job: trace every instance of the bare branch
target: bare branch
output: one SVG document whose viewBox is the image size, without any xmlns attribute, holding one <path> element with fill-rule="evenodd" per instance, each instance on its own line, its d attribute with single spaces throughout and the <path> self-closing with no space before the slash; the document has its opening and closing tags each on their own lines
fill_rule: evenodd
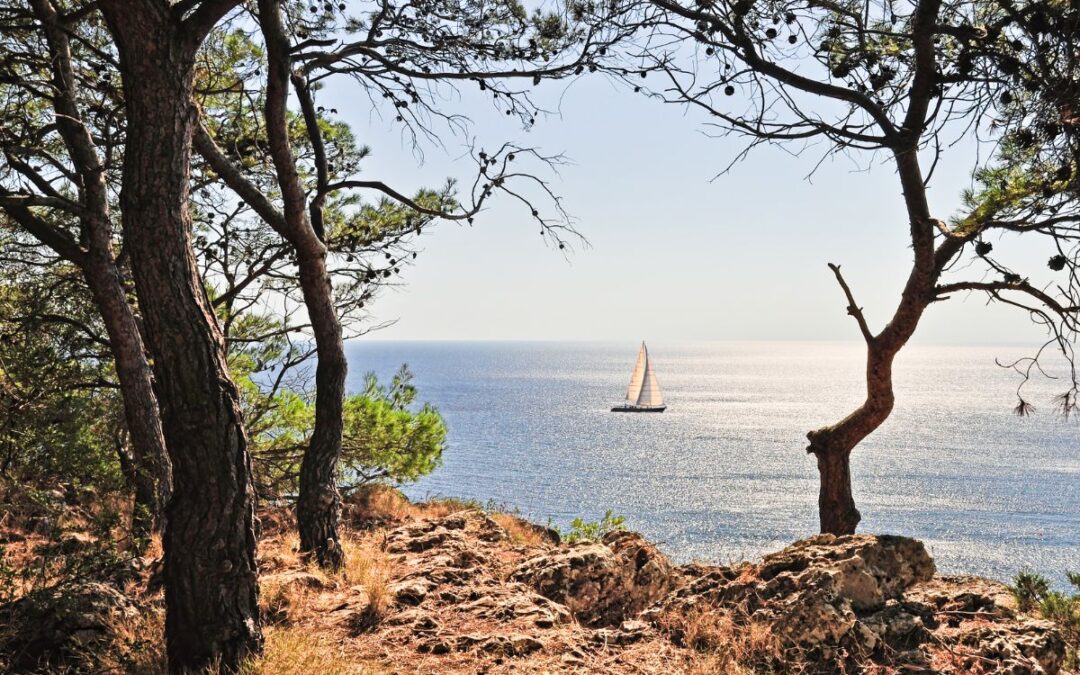
<svg viewBox="0 0 1080 675">
<path fill-rule="evenodd" d="M 861 333 L 867 344 L 871 344 L 874 340 L 874 336 L 870 330 L 864 315 L 862 308 L 857 305 L 852 292 L 849 286 L 843 277 L 840 270 L 840 266 L 832 263 L 828 263 L 828 267 L 832 270 L 848 301 L 847 313 L 855 318 L 859 327 Z"/>
</svg>

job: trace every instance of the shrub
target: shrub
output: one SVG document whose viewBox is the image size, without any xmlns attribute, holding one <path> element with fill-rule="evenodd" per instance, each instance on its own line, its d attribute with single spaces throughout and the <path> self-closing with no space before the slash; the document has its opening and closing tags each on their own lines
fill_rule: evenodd
<svg viewBox="0 0 1080 675">
<path fill-rule="evenodd" d="M 1049 583 L 1046 578 L 1030 570 L 1023 569 L 1014 576 L 1013 585 L 1009 587 L 1021 611 L 1028 612 L 1040 603 L 1049 591 Z"/>
<path fill-rule="evenodd" d="M 339 462 L 339 483 L 346 494 L 373 483 L 397 485 L 417 480 L 440 466 L 447 432 L 444 420 L 435 408 L 427 404 L 415 408 L 416 391 L 408 366 L 402 366 L 387 386 L 380 385 L 374 374 L 367 375 L 364 393 L 348 396 L 345 401 L 342 452 Z M 260 494 L 265 497 L 294 496 L 298 491 L 299 467 L 314 425 L 314 402 L 312 398 L 289 388 L 263 393 L 254 382 L 254 373 L 242 371 L 245 359 L 237 357 L 230 362 L 234 372 L 239 372 L 255 467 L 255 481 Z"/>
<path fill-rule="evenodd" d="M 569 532 L 558 531 L 562 540 L 568 543 L 585 540 L 598 541 L 611 532 L 618 531 L 624 529 L 625 518 L 621 516 L 614 516 L 612 510 L 607 510 L 600 522 L 586 521 L 582 518 L 576 518 L 572 521 Z"/>
<path fill-rule="evenodd" d="M 340 465 L 344 490 L 351 490 L 374 481 L 384 481 L 396 484 L 414 481 L 432 472 L 441 465 L 447 430 L 444 420 L 433 406 L 426 404 L 412 410 L 417 394 L 409 368 L 404 364 L 393 377 L 389 387 L 380 386 L 374 374 L 367 374 L 364 394 L 349 396 L 345 401 L 343 450 Z"/>
<path fill-rule="evenodd" d="M 1066 642 L 1067 649 L 1063 669 L 1072 671 L 1080 668 L 1080 573 L 1070 572 L 1065 575 L 1076 591 L 1072 594 L 1050 589 L 1047 578 L 1028 570 L 1021 570 L 1014 578 L 1014 583 L 1010 588 L 1021 610 L 1027 612 L 1037 609 L 1039 615 L 1055 624 L 1061 631 Z"/>
<path fill-rule="evenodd" d="M 101 490 L 119 490 L 125 486 L 115 445 L 122 440 L 123 416 L 118 391 L 108 384 L 116 380 L 110 353 L 92 338 L 102 332 L 79 276 L 63 264 L 54 271 L 58 279 L 51 279 L 40 272 L 8 270 L 12 277 L 0 284 L 0 474 L 24 485 L 51 486 L 61 483 L 91 484 Z"/>
</svg>

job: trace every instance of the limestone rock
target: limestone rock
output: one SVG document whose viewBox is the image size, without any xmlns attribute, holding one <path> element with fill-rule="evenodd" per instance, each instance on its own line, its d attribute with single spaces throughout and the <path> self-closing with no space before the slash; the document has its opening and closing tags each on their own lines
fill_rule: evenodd
<svg viewBox="0 0 1080 675">
<path fill-rule="evenodd" d="M 57 548 L 60 553 L 67 555 L 75 554 L 87 550 L 96 542 L 96 538 L 87 533 L 78 531 L 73 531 L 62 534 L 57 544 Z"/>
<path fill-rule="evenodd" d="M 784 573 L 797 575 L 805 571 L 822 571 L 833 579 L 832 585 L 836 592 L 849 601 L 855 611 L 877 610 L 889 599 L 898 597 L 903 590 L 918 582 L 930 579 L 936 571 L 934 563 L 921 542 L 910 538 L 894 536 L 853 535 L 839 536 L 822 534 L 797 542 L 777 553 L 767 555 L 758 567 L 758 576 L 768 581 Z"/>
<path fill-rule="evenodd" d="M 519 634 L 493 636 L 481 643 L 480 648 L 485 652 L 517 657 L 525 656 L 543 649 L 545 644 L 537 639 L 528 635 Z"/>
<path fill-rule="evenodd" d="M 597 542 L 581 542 L 532 557 L 520 564 L 511 576 L 511 580 L 526 583 L 546 598 L 565 605 L 586 625 L 608 625 L 622 621 L 624 604 L 623 591 L 627 581 L 624 570 L 611 549 Z"/>
<path fill-rule="evenodd" d="M 295 588 L 324 589 L 330 588 L 332 584 L 325 576 L 301 570 L 291 570 L 285 572 L 261 575 L 260 584 L 266 587 L 273 586 L 284 588 L 295 587 Z"/>
<path fill-rule="evenodd" d="M 920 645 L 929 639 L 930 628 L 936 627 L 936 622 L 932 616 L 915 607 L 892 600 L 881 610 L 860 620 L 861 626 L 865 629 L 863 645 L 870 650 L 880 646 L 886 646 L 891 650 L 903 650 Z"/>
<path fill-rule="evenodd" d="M 628 616 L 638 613 L 669 592 L 675 585 L 675 570 L 667 557 L 638 533 L 626 531 L 616 531 L 608 534 L 603 538 L 603 543 L 614 552 L 617 560 L 627 573 L 632 595 L 625 610 Z"/>
<path fill-rule="evenodd" d="M 971 576 L 939 576 L 912 587 L 905 595 L 908 601 L 923 605 L 932 611 L 943 615 L 948 623 L 956 625 L 964 618 L 979 617 L 993 619 L 1008 619 L 1016 616 L 1016 602 L 1006 585 L 992 580 Z"/>
<path fill-rule="evenodd" d="M 604 542 L 581 542 L 544 552 L 522 562 L 511 575 L 512 580 L 527 584 L 548 599 L 567 606 L 582 623 L 589 626 L 613 626 L 638 613 L 669 591 L 673 585 L 673 567 L 664 555 L 637 534 L 618 532 L 607 536 Z"/>
<path fill-rule="evenodd" d="M 742 624 L 762 624 L 786 646 L 794 647 L 824 671 L 848 670 L 870 661 L 902 672 L 981 673 L 1053 675 L 1060 670 L 1065 648 L 1060 634 L 1049 623 L 1018 617 L 1008 590 L 1003 584 L 973 577 L 934 577 L 935 566 L 921 542 L 903 537 L 859 535 L 844 536 L 820 535 L 796 543 L 753 564 L 731 567 L 685 566 L 679 570 L 687 581 L 641 616 L 661 627 L 665 615 L 707 610 L 725 612 Z"/>
<path fill-rule="evenodd" d="M 591 636 L 592 641 L 605 645 L 626 645 L 641 641 L 651 633 L 651 627 L 646 622 L 639 620 L 626 620 L 617 628 L 602 628 L 593 632 Z"/>
<path fill-rule="evenodd" d="M 390 588 L 390 592 L 398 603 L 409 605 L 415 605 L 420 604 L 435 587 L 435 583 L 426 579 L 410 579 L 393 584 Z"/>
</svg>

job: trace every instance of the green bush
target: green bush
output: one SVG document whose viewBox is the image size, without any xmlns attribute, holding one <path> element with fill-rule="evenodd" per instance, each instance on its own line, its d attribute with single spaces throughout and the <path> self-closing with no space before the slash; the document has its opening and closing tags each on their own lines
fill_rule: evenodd
<svg viewBox="0 0 1080 675">
<path fill-rule="evenodd" d="M 1067 650 L 1063 668 L 1068 671 L 1080 668 L 1080 573 L 1070 572 L 1065 575 L 1076 591 L 1072 594 L 1050 589 L 1047 578 L 1028 570 L 1022 570 L 1015 575 L 1013 584 L 1010 588 L 1021 610 L 1027 612 L 1037 609 L 1037 613 L 1043 618 L 1054 623 L 1061 631 L 1066 642 Z"/>
<path fill-rule="evenodd" d="M 435 408 L 428 404 L 415 407 L 417 392 L 407 366 L 402 366 L 387 386 L 381 385 L 373 373 L 366 375 L 364 392 L 348 396 L 345 401 L 343 439 L 338 482 L 345 493 L 374 482 L 398 485 L 414 481 L 432 472 L 441 465 L 447 430 L 444 420 Z M 244 359 L 234 358 L 231 365 L 238 378 L 249 426 L 250 444 L 255 466 L 255 481 L 260 494 L 266 497 L 287 497 L 297 494 L 300 464 L 314 425 L 314 398 L 290 388 L 281 388 L 271 393 L 262 392 L 251 372 L 243 372 Z"/>
<path fill-rule="evenodd" d="M 348 491 L 375 480 L 397 484 L 415 481 L 432 472 L 441 465 L 447 430 L 444 420 L 433 406 L 424 403 L 418 410 L 412 409 L 417 393 L 408 367 L 403 365 L 392 379 L 388 387 L 380 386 L 374 374 L 366 375 L 365 393 L 348 397 L 345 402 L 345 422 L 342 458 L 339 466 L 343 488 Z"/>
<path fill-rule="evenodd" d="M 1030 570 L 1023 569 L 1014 576 L 1013 584 L 1010 588 L 1020 610 L 1026 612 L 1030 611 L 1044 599 L 1049 591 L 1049 583 L 1046 578 Z"/>
<path fill-rule="evenodd" d="M 64 483 L 86 483 L 104 491 L 122 490 L 124 484 L 116 448 L 123 443 L 123 418 L 110 353 L 98 340 L 103 331 L 85 296 L 86 291 L 77 275 L 59 265 L 51 279 L 38 273 L 10 270 L 11 282 L 0 284 L 0 476 L 25 484 L 53 486 Z"/>
<path fill-rule="evenodd" d="M 572 520 L 569 532 L 565 532 L 556 528 L 562 540 L 568 543 L 585 540 L 592 541 L 600 541 L 606 534 L 624 529 L 625 517 L 613 515 L 612 510 L 607 510 L 600 522 L 586 521 L 580 517 Z"/>
</svg>

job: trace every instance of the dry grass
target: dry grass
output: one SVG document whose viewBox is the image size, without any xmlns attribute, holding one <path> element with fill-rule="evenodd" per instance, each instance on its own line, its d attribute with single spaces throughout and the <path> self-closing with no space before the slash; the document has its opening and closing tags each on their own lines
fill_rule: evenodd
<svg viewBox="0 0 1080 675">
<path fill-rule="evenodd" d="M 708 607 L 702 607 L 683 612 L 672 612 L 661 617 L 659 627 L 678 644 L 690 650 L 687 668 L 688 675 L 709 675 L 719 673 L 739 675 L 768 669 L 783 660 L 784 652 L 779 640 L 766 625 L 735 616 L 731 612 Z M 790 664 L 784 667 L 794 667 Z"/>
<path fill-rule="evenodd" d="M 419 517 L 433 518 L 439 518 L 463 511 L 472 510 L 483 510 L 483 505 L 477 502 L 450 497 L 432 499 L 414 505 L 416 513 Z"/>
<path fill-rule="evenodd" d="M 369 523 L 375 525 L 390 522 L 399 522 L 415 515 L 416 507 L 397 489 L 389 486 L 378 484 L 372 484 L 361 487 L 349 494 L 345 500 L 345 504 L 350 520 L 359 524 Z"/>
<path fill-rule="evenodd" d="M 133 619 L 127 618 L 113 622 L 112 629 L 115 639 L 105 648 L 97 648 L 87 661 L 103 672 L 128 673 L 132 675 L 156 675 L 165 673 L 165 652 L 164 629 L 165 613 L 162 607 L 155 604 L 146 607 Z"/>
<path fill-rule="evenodd" d="M 386 527 L 409 520 L 423 518 L 440 518 L 455 513 L 468 510 L 485 510 L 485 505 L 473 500 L 467 500 L 451 497 L 440 497 L 418 502 L 412 502 L 399 490 L 393 487 L 379 484 L 369 484 L 355 490 L 343 501 L 345 519 L 359 530 L 370 530 Z"/>
<path fill-rule="evenodd" d="M 303 613 L 312 590 L 327 583 L 326 576 L 315 566 L 309 565 L 299 553 L 299 538 L 294 529 L 269 535 L 259 544 L 260 562 L 260 606 L 265 622 L 273 624 L 290 624 L 296 622 Z"/>
<path fill-rule="evenodd" d="M 516 545 L 532 547 L 541 546 L 547 543 L 547 539 L 538 527 L 521 519 L 513 514 L 496 512 L 490 515 L 508 534 L 512 542 Z"/>
<path fill-rule="evenodd" d="M 260 604 L 266 623 L 293 624 L 309 613 L 311 602 L 317 598 L 320 591 L 334 584 L 316 568 L 310 567 L 295 572 L 264 576 L 260 583 Z"/>
<path fill-rule="evenodd" d="M 392 600 L 389 585 L 394 576 L 394 565 L 385 552 L 378 546 L 372 537 L 359 540 L 344 538 L 343 546 L 347 561 L 340 574 L 348 586 L 361 586 L 367 598 L 367 605 L 359 617 L 355 628 L 359 630 L 368 630 L 381 622 L 388 610 Z"/>
<path fill-rule="evenodd" d="M 357 662 L 355 655 L 349 654 L 342 643 L 331 634 L 322 634 L 302 627 L 292 626 L 288 627 L 272 626 L 264 630 L 265 645 L 263 653 L 248 664 L 241 671 L 242 675 L 374 675 L 385 671 L 379 667 Z"/>
<path fill-rule="evenodd" d="M 564 672 L 712 675 L 795 671 L 782 661 L 777 639 L 764 626 L 709 608 L 665 617 L 660 634 L 630 645 L 595 645 L 589 630 L 573 622 L 540 632 L 523 618 L 516 624 L 438 601 L 421 608 L 447 637 L 501 635 L 512 629 L 536 634 L 546 646 L 533 654 L 508 657 L 478 648 L 441 654 L 419 651 L 412 618 L 402 621 L 412 609 L 397 605 L 390 587 L 413 570 L 424 555 L 390 555 L 382 548 L 389 530 L 411 520 L 442 517 L 463 511 L 484 511 L 509 534 L 509 539 L 483 543 L 492 550 L 460 591 L 508 591 L 501 585 L 518 561 L 531 552 L 521 549 L 548 546 L 544 530 L 496 507 L 455 499 L 438 499 L 414 505 L 396 490 L 374 485 L 348 499 L 341 534 L 347 564 L 338 573 L 325 573 L 300 553 L 291 511 L 280 509 L 264 511 L 259 545 L 260 603 L 264 618 L 264 651 L 244 666 L 243 675 L 375 674 L 389 672 L 457 675 Z M 163 615 L 160 595 L 146 596 L 145 589 L 127 588 L 128 593 L 139 594 L 143 615 L 117 628 L 114 644 L 97 646 L 91 660 L 94 672 L 120 672 L 153 675 L 164 673 Z M 160 552 L 160 542 L 153 542 L 148 558 Z M 580 657 L 571 664 L 562 659 L 569 654 Z"/>
</svg>

